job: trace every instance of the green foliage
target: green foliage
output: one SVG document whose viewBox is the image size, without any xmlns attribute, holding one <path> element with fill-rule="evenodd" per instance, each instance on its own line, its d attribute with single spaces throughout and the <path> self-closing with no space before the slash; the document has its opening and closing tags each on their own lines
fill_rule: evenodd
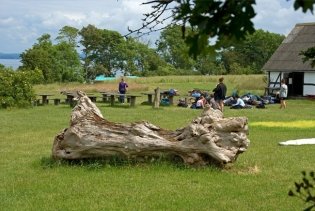
<svg viewBox="0 0 315 211">
<path fill-rule="evenodd" d="M 74 47 L 76 47 L 78 45 L 77 41 L 79 30 L 76 28 L 69 26 L 64 26 L 63 28 L 59 30 L 59 34 L 56 39 L 57 40 L 61 42 L 63 41 L 69 44 Z"/>
<path fill-rule="evenodd" d="M 78 34 L 82 37 L 81 38 L 80 42 L 83 47 L 83 51 L 85 55 L 84 59 L 84 64 L 85 78 L 87 81 L 92 80 L 98 75 L 103 74 L 107 76 L 113 76 L 119 68 L 123 68 L 122 63 L 123 65 L 123 53 L 120 49 L 124 42 L 123 38 L 118 32 L 104 29 L 99 29 L 92 25 L 88 25 L 87 27 L 83 27 Z"/>
<path fill-rule="evenodd" d="M 208 40 L 215 37 L 216 41 L 214 45 L 217 48 L 226 47 L 227 43 L 236 42 L 245 38 L 246 34 L 252 34 L 255 30 L 252 20 L 256 15 L 254 8 L 256 1 L 254 0 L 215 0 L 184 0 L 186 1 L 168 0 L 166 1 L 158 0 L 156 1 L 150 1 L 142 4 L 151 4 L 152 10 L 150 13 L 146 13 L 144 18 L 142 27 L 136 30 L 130 30 L 130 33 L 136 32 L 140 33 L 146 29 L 152 31 L 164 24 L 164 20 L 172 18 L 170 25 L 178 23 L 182 24 L 180 30 L 185 38 L 185 42 L 189 45 L 189 53 L 195 58 L 206 49 L 212 45 Z M 313 6 L 315 2 L 312 0 L 294 0 L 294 9 L 297 10 L 301 8 L 304 13 L 308 11 L 313 12 Z M 163 12 L 172 10 L 172 16 L 163 19 Z M 192 28 L 194 33 L 186 33 L 186 27 Z"/>
<path fill-rule="evenodd" d="M 315 47 L 311 47 L 313 48 L 310 48 L 306 50 L 301 52 L 301 53 L 299 54 L 304 56 L 303 58 L 303 62 L 305 62 L 309 61 L 312 67 L 315 67 Z"/>
<path fill-rule="evenodd" d="M 35 70 L 18 69 L 17 71 L 19 72 L 23 72 L 25 74 L 26 78 L 27 78 L 31 81 L 29 82 L 34 85 L 34 84 L 38 84 L 42 83 L 44 79 L 43 74 L 41 70 L 37 68 L 33 69 Z"/>
<path fill-rule="evenodd" d="M 261 68 L 273 52 L 278 44 L 282 37 L 278 35 L 258 30 L 253 35 L 247 34 L 246 38 L 244 42 L 236 42 L 232 40 L 224 42 L 225 48 L 216 45 L 215 48 L 207 48 L 194 59 L 189 56 L 189 47 L 186 42 L 182 37 L 181 31 L 182 27 L 178 25 L 172 25 L 163 30 L 157 44 L 157 49 L 150 48 L 149 44 L 145 44 L 134 38 L 130 37 L 126 39 L 121 35 L 118 32 L 104 29 L 99 29 L 92 25 L 88 25 L 80 30 L 69 26 L 65 26 L 61 29 L 57 38 L 58 43 L 53 45 L 49 34 L 43 34 L 33 46 L 21 54 L 21 58 L 22 66 L 18 69 L 35 74 L 37 68 L 42 72 L 42 79 L 41 83 L 93 81 L 97 75 L 114 76 L 118 72 L 124 75 L 148 76 L 183 75 L 197 75 L 242 74 L 261 73 Z M 82 65 L 76 49 L 78 42 L 82 45 L 84 54 Z M 197 32 L 188 27 L 184 29 L 187 35 L 196 33 Z M 32 82 L 36 84 L 41 77 L 37 77 L 37 81 Z"/>
<path fill-rule="evenodd" d="M 217 53 L 212 49 L 207 49 L 203 51 L 199 56 L 194 59 L 191 58 L 189 54 L 189 47 L 183 38 L 180 30 L 182 26 L 176 25 L 172 25 L 163 30 L 159 39 L 157 42 L 157 51 L 160 56 L 169 64 L 174 66 L 177 70 L 174 71 L 173 74 L 190 75 L 198 74 L 207 75 L 211 75 L 226 74 L 226 69 L 221 66 L 217 61 Z M 184 29 L 186 34 L 194 34 L 195 32 L 191 30 L 192 29 L 188 27 Z"/>
<path fill-rule="evenodd" d="M 181 27 L 178 25 L 174 25 L 168 27 L 162 31 L 159 39 L 157 42 L 157 51 L 160 56 L 168 63 L 179 69 L 192 69 L 194 65 L 194 61 L 189 55 L 189 49 L 184 40 L 182 37 L 180 29 Z M 187 33 L 192 30 L 187 29 Z"/>
<path fill-rule="evenodd" d="M 166 73 L 160 70 L 168 67 L 165 61 L 156 53 L 154 49 L 149 48 L 148 44 L 144 44 L 133 38 L 124 39 L 118 32 L 103 29 L 99 29 L 92 25 L 89 25 L 81 29 L 79 33 L 82 38 L 79 42 L 84 46 L 83 51 L 85 55 L 84 59 L 85 79 L 88 80 L 93 80 L 98 75 L 103 74 L 106 76 L 114 76 L 118 71 L 125 75 L 147 76 L 158 75 L 160 71 L 164 76 Z M 170 71 L 168 75 L 173 74 Z"/>
<path fill-rule="evenodd" d="M 38 43 L 35 43 L 32 48 L 27 50 L 21 54 L 21 61 L 22 65 L 19 69 L 25 71 L 29 71 L 34 74 L 38 69 L 42 71 L 43 79 L 42 83 L 62 82 L 75 81 L 82 81 L 82 70 L 79 56 L 73 44 L 63 41 L 55 45 L 52 44 L 49 34 L 45 34 L 38 38 Z"/>
<path fill-rule="evenodd" d="M 26 107 L 31 106 L 32 101 L 35 97 L 34 96 L 34 92 L 32 87 L 32 83 L 36 78 L 36 77 L 26 72 L 20 71 L 15 71 L 11 69 L 0 66 L 0 108 L 17 107 Z"/>
<path fill-rule="evenodd" d="M 314 1 L 306 0 L 295 0 L 294 5 L 294 9 L 297 10 L 301 8 L 304 13 L 306 13 L 308 10 L 313 13 L 313 9 Z"/>
<path fill-rule="evenodd" d="M 122 70 L 125 75 L 129 74 L 139 76 L 147 76 L 158 75 L 159 69 L 161 68 L 165 68 L 169 65 L 155 52 L 155 50 L 151 48 L 146 44 L 144 44 L 132 38 L 128 38 L 126 41 L 123 49 L 120 49 L 124 55 L 123 63 Z"/>
<path fill-rule="evenodd" d="M 248 67 L 243 67 L 241 66 L 237 63 L 232 63 L 230 66 L 230 70 L 229 74 L 237 75 L 242 74 L 247 74 L 245 75 L 252 74 L 254 73 L 254 70 L 252 68 Z"/>
<path fill-rule="evenodd" d="M 312 204 L 311 205 L 303 210 L 308 211 L 309 211 L 313 209 L 314 208 L 315 210 L 315 175 L 314 171 L 312 171 L 308 173 L 304 171 L 302 171 L 302 176 L 303 174 L 302 181 L 303 182 L 295 182 L 295 190 L 290 190 L 288 194 L 290 196 L 297 197 L 301 199 L 303 201 L 308 204 Z"/>
<path fill-rule="evenodd" d="M 240 1 L 213 1 L 208 0 L 204 1 L 196 1 L 194 5 L 187 1 L 187 3 L 183 3 L 183 7 L 188 9 L 179 9 L 178 14 L 175 18 L 176 20 L 180 19 L 190 24 L 192 28 L 197 28 L 197 33 L 191 36 L 187 43 L 191 46 L 195 44 L 196 48 L 190 51 L 192 55 L 196 55 L 209 45 L 207 39 L 217 37 L 217 43 L 224 42 L 228 36 L 231 39 L 238 39 L 243 38 L 246 32 L 254 33 L 254 24 L 249 20 L 255 16 L 253 5 L 256 2 L 252 0 Z M 185 5 L 189 3 L 189 7 Z"/>
<path fill-rule="evenodd" d="M 262 67 L 268 60 L 272 55 L 284 39 L 283 35 L 272 33 L 261 30 L 257 30 L 252 34 L 247 34 L 244 40 L 238 42 L 232 43 L 232 45 L 228 47 L 219 52 L 221 60 L 228 73 L 233 74 L 258 74 L 262 73 Z M 239 69 L 234 67 L 239 66 Z M 242 72 L 241 69 L 245 69 Z"/>
</svg>

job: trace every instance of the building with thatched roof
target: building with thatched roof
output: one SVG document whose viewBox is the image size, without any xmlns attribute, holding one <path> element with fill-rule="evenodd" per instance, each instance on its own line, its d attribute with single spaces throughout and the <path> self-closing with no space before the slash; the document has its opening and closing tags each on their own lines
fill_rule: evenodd
<svg viewBox="0 0 315 211">
<path fill-rule="evenodd" d="M 296 24 L 292 31 L 291 31 L 271 57 L 263 67 L 263 69 L 268 75 L 268 86 L 265 91 L 270 94 L 279 89 L 280 85 L 280 82 L 282 78 L 286 79 L 288 87 L 288 96 L 302 96 L 315 95 L 315 68 L 311 68 L 310 62 L 303 63 L 303 56 L 298 54 L 302 51 L 304 51 L 311 47 L 315 47 L 315 23 L 299 23 L 301 24 Z"/>
</svg>

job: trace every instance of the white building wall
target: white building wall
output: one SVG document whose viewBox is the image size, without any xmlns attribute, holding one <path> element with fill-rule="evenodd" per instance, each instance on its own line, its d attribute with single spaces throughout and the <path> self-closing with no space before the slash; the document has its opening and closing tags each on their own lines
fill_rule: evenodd
<svg viewBox="0 0 315 211">
<path fill-rule="evenodd" d="M 272 82 L 275 83 L 280 73 L 281 72 L 270 72 L 270 76 L 269 81 L 272 83 Z M 280 87 L 280 84 L 276 84 L 274 85 L 272 84 L 271 87 Z M 283 74 L 281 74 L 281 78 L 283 78 Z M 279 79 L 278 82 L 279 83 Z"/>
<path fill-rule="evenodd" d="M 315 84 L 315 72 L 305 72 L 304 75 L 304 84 L 308 83 L 311 84 Z M 311 95 L 315 95 L 315 85 L 304 85 L 303 88 L 303 96 Z"/>
</svg>

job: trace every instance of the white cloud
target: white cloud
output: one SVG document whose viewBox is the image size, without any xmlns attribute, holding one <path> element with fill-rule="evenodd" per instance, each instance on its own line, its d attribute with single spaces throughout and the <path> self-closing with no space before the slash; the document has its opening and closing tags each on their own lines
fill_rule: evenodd
<svg viewBox="0 0 315 211">
<path fill-rule="evenodd" d="M 142 14 L 146 12 L 151 9 L 151 6 L 147 4 L 142 4 L 143 0 L 124 0 L 123 2 L 122 0 L 122 5 L 124 12 L 126 12 L 134 14 Z"/>
<path fill-rule="evenodd" d="M 7 18 L 0 19 L 0 27 L 7 27 L 12 25 L 15 24 L 15 19 L 11 17 L 7 17 Z"/>
<path fill-rule="evenodd" d="M 253 21 L 257 29 L 262 29 L 266 30 L 270 32 L 282 34 L 287 35 L 293 28 L 297 23 L 314 22 L 315 16 L 310 13 L 303 13 L 301 10 L 295 11 L 293 7 L 293 1 L 271 0 L 257 0 L 256 3 L 255 9 L 257 12 L 257 14 Z"/>
</svg>

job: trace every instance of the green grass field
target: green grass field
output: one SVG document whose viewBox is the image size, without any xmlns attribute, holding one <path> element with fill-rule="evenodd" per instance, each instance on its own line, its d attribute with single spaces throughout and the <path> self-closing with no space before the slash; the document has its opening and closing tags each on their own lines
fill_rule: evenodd
<svg viewBox="0 0 315 211">
<path fill-rule="evenodd" d="M 162 160 L 143 163 L 114 162 L 102 163 L 97 161 L 72 163 L 54 162 L 50 159 L 54 136 L 69 125 L 71 109 L 68 105 L 55 105 L 39 106 L 27 109 L 18 109 L 0 110 L 0 155 L 0 210 L 269 210 L 301 210 L 307 206 L 301 200 L 288 196 L 288 191 L 294 188 L 294 181 L 301 181 L 301 170 L 315 171 L 315 145 L 289 146 L 279 146 L 278 142 L 294 139 L 315 137 L 315 101 L 307 100 L 288 100 L 286 110 L 280 110 L 278 104 L 268 105 L 266 109 L 256 109 L 232 110 L 225 108 L 224 117 L 237 116 L 246 116 L 249 120 L 249 138 L 251 142 L 247 151 L 239 156 L 238 160 L 222 170 L 212 166 L 201 168 L 192 168 Z M 150 106 L 137 104 L 135 108 L 129 108 L 127 104 L 111 107 L 107 104 L 99 102 L 97 104 L 106 120 L 117 122 L 132 122 L 140 120 L 146 120 L 160 127 L 173 130 L 185 126 L 202 111 L 174 106 L 154 109 Z M 157 86 L 164 88 L 174 87 L 183 92 L 196 87 L 212 89 L 218 77 L 171 77 L 161 78 L 129 80 L 131 92 L 139 92 L 152 89 Z M 57 85 L 35 86 L 36 92 L 52 92 L 57 94 L 61 89 L 79 89 L 95 92 L 101 88 L 116 87 L 116 82 L 93 85 Z M 262 95 L 263 85 L 258 85 L 263 76 L 253 76 L 249 83 L 240 83 L 238 79 L 226 77 L 229 93 L 236 87 L 243 92 L 251 91 Z M 137 99 L 138 103 L 144 101 L 144 99 Z"/>
</svg>

